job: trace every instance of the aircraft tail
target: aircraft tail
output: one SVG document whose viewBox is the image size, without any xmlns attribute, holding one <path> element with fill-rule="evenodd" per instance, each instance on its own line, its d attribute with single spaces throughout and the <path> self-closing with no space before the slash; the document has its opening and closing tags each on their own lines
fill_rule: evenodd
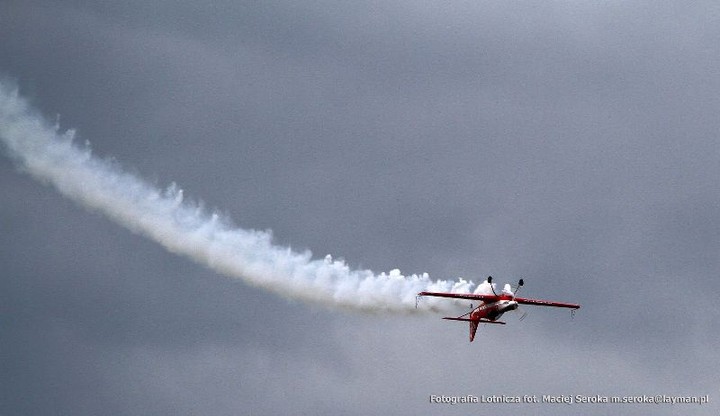
<svg viewBox="0 0 720 416">
<path fill-rule="evenodd" d="M 479 324 L 479 320 L 473 320 L 469 321 L 469 339 L 471 343 L 474 340 L 477 329 Z"/>
<path fill-rule="evenodd" d="M 480 322 L 486 322 L 481 320 L 461 317 L 444 317 L 443 319 L 447 320 L 458 321 L 465 321 L 469 323 L 469 334 L 470 342 L 473 341 Z"/>
<path fill-rule="evenodd" d="M 474 340 L 476 332 L 480 323 L 495 324 L 500 324 L 504 326 L 505 322 L 499 321 L 493 321 L 486 319 L 475 319 L 460 317 L 444 317 L 443 319 L 447 320 L 460 321 L 467 321 L 469 324 L 469 331 L 470 343 Z"/>
</svg>

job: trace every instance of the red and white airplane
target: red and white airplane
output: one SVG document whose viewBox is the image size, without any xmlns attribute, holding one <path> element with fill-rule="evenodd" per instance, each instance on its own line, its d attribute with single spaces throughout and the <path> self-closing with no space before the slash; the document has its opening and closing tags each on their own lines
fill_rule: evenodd
<svg viewBox="0 0 720 416">
<path fill-rule="evenodd" d="M 425 292 L 418 293 L 418 297 L 428 296 L 435 297 L 476 300 L 481 302 L 475 309 L 471 307 L 471 311 L 458 317 L 448 317 L 442 318 L 447 320 L 462 321 L 469 322 L 469 331 L 470 343 L 474 340 L 475 334 L 480 323 L 495 324 L 504 324 L 506 323 L 498 320 L 504 313 L 518 309 L 520 304 L 566 308 L 572 309 L 573 314 L 581 306 L 577 304 L 565 303 L 536 299 L 524 298 L 516 297 L 517 290 L 524 285 L 523 279 L 519 280 L 517 288 L 513 292 L 510 285 L 506 284 L 501 294 L 497 294 L 492 283 L 492 277 L 488 277 L 487 282 L 494 294 L 463 293 Z M 520 318 L 521 321 L 527 314 L 522 314 Z"/>
</svg>

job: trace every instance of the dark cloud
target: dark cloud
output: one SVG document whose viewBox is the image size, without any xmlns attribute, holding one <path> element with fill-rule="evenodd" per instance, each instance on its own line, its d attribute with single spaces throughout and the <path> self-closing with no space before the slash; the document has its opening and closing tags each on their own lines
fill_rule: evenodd
<svg viewBox="0 0 720 416">
<path fill-rule="evenodd" d="M 7 158 L 0 160 L 0 256 L 3 268 L 0 290 L 2 316 L 0 414 L 47 414 L 428 413 L 463 414 L 491 409 L 495 413 L 606 414 L 611 407 L 498 406 L 452 407 L 429 405 L 429 394 L 709 394 L 714 402 L 718 390 L 713 347 L 718 341 L 717 284 L 720 199 L 717 136 L 719 40 L 715 5 L 588 4 L 465 2 L 434 4 L 363 2 L 345 5 L 328 2 L 83 2 L 10 1 L 0 4 L 0 72 L 13 78 L 43 113 L 79 130 L 98 156 L 110 158 L 163 188 L 175 180 L 189 196 L 228 213 L 239 226 L 273 230 L 278 243 L 344 257 L 355 267 L 429 273 L 435 278 L 495 276 L 500 281 L 526 277 L 525 295 L 583 303 L 574 321 L 561 312 L 534 309 L 527 320 L 500 328 L 482 328 L 480 339 L 468 345 L 465 327 L 429 318 L 358 316 L 287 301 L 213 274 L 83 209 L 18 173 Z M 658 406 L 651 411 L 667 415 L 677 408 Z M 682 409 L 704 414 L 710 407 Z"/>
</svg>

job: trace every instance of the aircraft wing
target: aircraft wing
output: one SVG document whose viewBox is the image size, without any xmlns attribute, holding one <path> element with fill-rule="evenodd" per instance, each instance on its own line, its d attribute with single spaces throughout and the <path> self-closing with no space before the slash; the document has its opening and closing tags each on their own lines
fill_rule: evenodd
<svg viewBox="0 0 720 416">
<path fill-rule="evenodd" d="M 514 300 L 521 304 L 526 304 L 530 305 L 543 306 L 555 307 L 575 309 L 579 309 L 581 305 L 576 304 L 557 302 L 545 300 L 515 297 Z"/>
<path fill-rule="evenodd" d="M 494 302 L 504 299 L 499 296 L 482 294 L 462 293 L 430 292 L 420 292 L 418 296 L 425 296 L 449 298 L 475 300 L 489 302 Z M 544 306 L 575 309 L 579 309 L 581 305 L 577 304 L 559 302 L 537 299 L 515 297 L 514 300 L 521 304 L 540 306 Z"/>
<path fill-rule="evenodd" d="M 476 300 L 488 302 L 494 302 L 499 300 L 501 298 L 499 296 L 491 295 L 480 294 L 464 293 L 456 293 L 434 292 L 420 292 L 417 296 L 424 296 L 439 297 L 450 298 L 463 299 Z"/>
</svg>

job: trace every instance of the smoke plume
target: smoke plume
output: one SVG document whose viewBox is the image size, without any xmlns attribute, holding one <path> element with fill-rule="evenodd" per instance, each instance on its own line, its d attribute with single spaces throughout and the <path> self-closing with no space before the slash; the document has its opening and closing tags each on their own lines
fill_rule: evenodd
<svg viewBox="0 0 720 416">
<path fill-rule="evenodd" d="M 330 306 L 364 310 L 407 312 L 416 310 L 416 294 L 421 291 L 470 292 L 473 284 L 462 279 L 457 281 L 431 280 L 427 274 L 405 276 L 398 270 L 377 274 L 369 270 L 351 270 L 344 261 L 334 259 L 329 255 L 321 259 L 313 259 L 311 252 L 299 253 L 273 244 L 271 233 L 233 227 L 228 219 L 184 201 L 183 191 L 174 184 L 163 190 L 157 189 L 136 176 L 124 172 L 117 165 L 93 156 L 88 146 L 80 146 L 74 142 L 74 130 L 62 132 L 57 124 L 50 123 L 33 109 L 25 98 L 19 96 L 17 89 L 0 81 L 0 139 L 9 155 L 21 170 L 56 189 L 63 195 L 90 209 L 100 212 L 119 224 L 157 242 L 171 252 L 184 255 L 220 273 L 286 297 Z M 437 309 L 446 304 L 433 299 L 420 301 L 420 310 Z"/>
</svg>

